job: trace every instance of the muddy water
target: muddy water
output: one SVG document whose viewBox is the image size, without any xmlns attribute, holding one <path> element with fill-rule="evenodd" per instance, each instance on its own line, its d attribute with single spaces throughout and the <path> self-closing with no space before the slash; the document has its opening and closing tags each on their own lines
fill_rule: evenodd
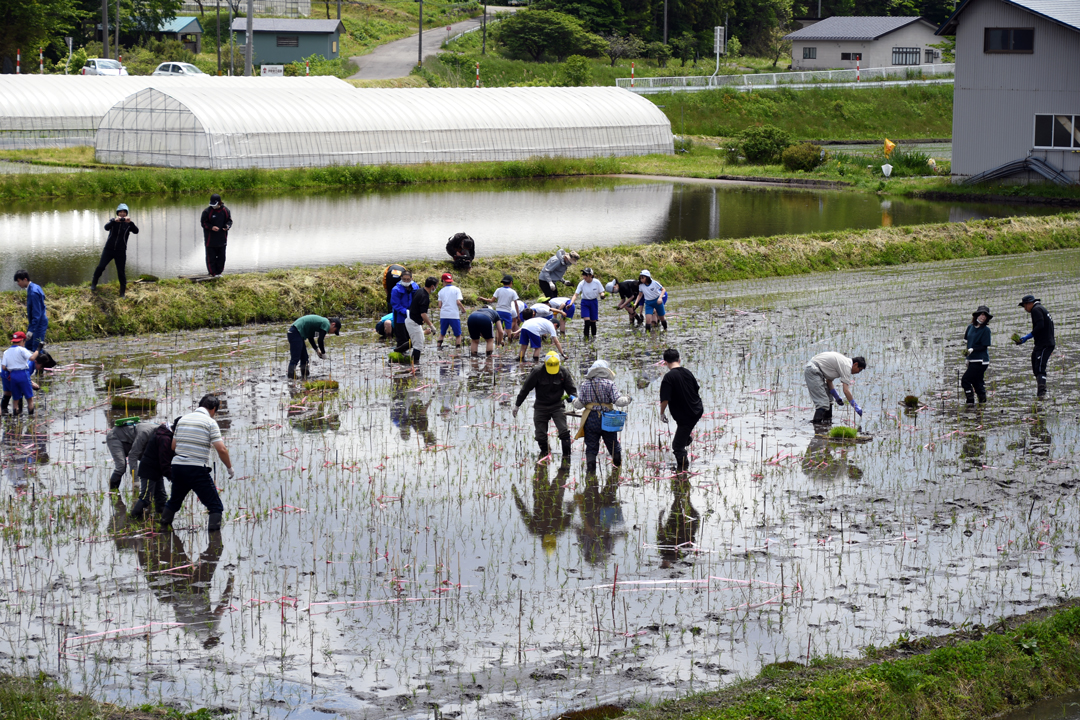
<svg viewBox="0 0 1080 720">
<path fill-rule="evenodd" d="M 50 672 L 72 687 L 118 703 L 232 708 L 246 717 L 382 717 L 545 718 L 572 707 L 663 697 L 716 687 L 771 662 L 840 655 L 1045 606 L 1078 591 L 1076 458 L 1080 381 L 1072 347 L 1077 328 L 1079 252 L 675 289 L 667 338 L 642 337 L 605 300 L 598 343 L 568 337 L 569 366 L 578 378 L 597 355 L 608 359 L 634 401 L 623 440 L 627 462 L 620 473 L 605 466 L 598 481 L 584 478 L 578 442 L 570 468 L 537 463 L 528 403 L 515 422 L 509 408 L 525 371 L 506 354 L 476 361 L 448 351 L 429 353 L 415 378 L 385 363 L 386 351 L 362 323 L 353 323 L 315 370 L 342 383 L 338 393 L 304 396 L 286 383 L 284 326 L 55 345 L 60 363 L 34 424 L 7 421 L 3 427 L 3 503 L 0 507 L 0 666 L 12 673 Z M 136 395 L 157 397 L 159 419 L 187 412 L 204 392 L 218 392 L 226 405 L 220 417 L 239 477 L 231 482 L 216 468 L 228 515 L 220 537 L 208 537 L 205 514 L 192 497 L 167 534 L 127 520 L 132 486 L 110 497 L 103 375 L 122 372 L 137 381 Z M 870 365 L 855 386 L 870 444 L 836 447 L 812 436 L 802 370 L 809 356 L 828 349 L 866 355 Z M 671 429 L 658 420 L 659 354 L 667 344 L 678 346 L 701 384 L 707 413 L 698 427 L 691 480 L 675 483 L 668 468 Z M 963 328 L 981 302 L 995 311 L 989 404 L 973 413 L 958 407 L 956 382 Z M 1052 399 L 1036 405 L 1026 351 L 1007 344 L 1007 335 L 1030 326 L 1016 300 L 1030 290 L 1039 293 L 1057 320 L 1059 346 L 1050 364 Z M 897 402 L 908 393 L 921 397 L 919 412 L 906 414 Z"/>
</svg>

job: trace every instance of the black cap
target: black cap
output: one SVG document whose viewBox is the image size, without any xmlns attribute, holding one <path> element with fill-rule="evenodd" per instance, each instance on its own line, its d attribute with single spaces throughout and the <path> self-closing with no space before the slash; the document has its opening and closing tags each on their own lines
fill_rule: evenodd
<svg viewBox="0 0 1080 720">
<path fill-rule="evenodd" d="M 502 284 L 511 284 L 513 281 L 512 275 L 506 274 L 502 277 Z"/>
<path fill-rule="evenodd" d="M 214 206 L 215 205 L 219 204 L 221 200 L 220 195 L 215 193 L 211 195 L 210 201 L 210 205 Z"/>
<path fill-rule="evenodd" d="M 1023 297 L 1018 306 L 1021 307 L 1029 303 L 1035 303 L 1040 301 L 1032 295 L 1028 294 Z"/>
<path fill-rule="evenodd" d="M 340 331 L 342 323 L 340 318 L 336 317 L 332 317 L 328 319 L 330 323 L 336 325 L 336 329 L 334 332 L 335 335 L 340 335 Z"/>
<path fill-rule="evenodd" d="M 581 272 L 582 275 L 594 276 L 593 268 L 589 267 L 585 267 Z"/>
</svg>

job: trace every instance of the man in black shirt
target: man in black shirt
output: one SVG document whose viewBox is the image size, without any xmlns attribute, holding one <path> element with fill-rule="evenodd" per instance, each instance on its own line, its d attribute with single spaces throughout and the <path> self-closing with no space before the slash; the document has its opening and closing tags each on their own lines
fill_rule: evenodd
<svg viewBox="0 0 1080 720">
<path fill-rule="evenodd" d="M 572 402 L 575 398 L 578 391 L 573 379 L 568 370 L 562 366 L 558 354 L 552 351 L 545 360 L 544 364 L 534 368 L 526 378 L 512 406 L 512 416 L 516 418 L 519 408 L 530 392 L 535 390 L 534 417 L 535 438 L 539 447 L 541 460 L 549 454 L 549 445 L 547 436 L 549 421 L 554 422 L 561 444 L 563 465 L 569 463 L 571 456 L 571 436 L 567 424 L 564 407 L 564 395 Z"/>
<path fill-rule="evenodd" d="M 204 242 L 206 258 L 207 272 L 211 277 L 221 276 L 224 268 L 228 233 L 232 226 L 231 212 L 221 201 L 220 195 L 214 193 L 211 197 L 209 206 L 202 212 L 201 223 L 204 233 Z"/>
<path fill-rule="evenodd" d="M 98 281 L 110 261 L 114 262 L 119 283 L 119 297 L 124 297 L 126 293 L 126 248 L 130 234 L 139 234 L 139 229 L 129 217 L 129 207 L 122 202 L 117 208 L 116 216 L 103 227 L 109 234 L 98 265 L 95 269 L 90 286 L 92 291 L 96 290 Z"/>
<path fill-rule="evenodd" d="M 687 449 L 692 440 L 691 433 L 703 414 L 703 407 L 696 378 L 689 370 L 681 367 L 679 351 L 670 347 L 663 353 L 663 359 L 669 369 L 662 381 L 660 391 L 661 422 L 668 423 L 665 412 L 669 409 L 678 426 L 672 442 L 672 448 L 676 461 L 676 471 L 682 473 L 688 470 L 689 463 Z"/>
<path fill-rule="evenodd" d="M 438 279 L 432 276 L 425 278 L 425 287 L 414 291 L 408 313 L 405 319 L 405 324 L 412 348 L 412 360 L 414 365 L 418 364 L 425 345 L 425 333 L 429 331 L 434 333 L 435 329 L 429 317 L 430 294 L 438 284 Z M 400 346 L 398 352 L 403 351 Z"/>
<path fill-rule="evenodd" d="M 1020 338 L 1016 344 L 1022 344 L 1030 339 L 1034 339 L 1034 347 L 1031 357 L 1033 373 L 1037 381 L 1037 396 L 1044 399 L 1046 395 L 1046 369 L 1049 358 L 1056 346 L 1053 320 L 1049 313 L 1041 304 L 1040 300 L 1029 294 L 1023 297 L 1019 305 L 1025 309 L 1031 316 L 1032 324 L 1032 332 Z"/>
</svg>

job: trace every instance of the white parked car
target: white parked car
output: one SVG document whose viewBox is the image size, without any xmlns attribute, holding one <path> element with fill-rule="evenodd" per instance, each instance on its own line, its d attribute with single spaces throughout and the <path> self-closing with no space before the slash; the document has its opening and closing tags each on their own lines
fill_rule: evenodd
<svg viewBox="0 0 1080 720">
<path fill-rule="evenodd" d="M 152 74 L 154 76 L 183 76 L 206 75 L 199 68 L 192 64 L 179 62 L 172 62 L 168 63 L 163 63 L 158 66 Z"/>
<path fill-rule="evenodd" d="M 127 70 L 119 61 L 111 59 L 93 58 L 89 58 L 81 71 L 82 75 L 122 76 L 126 76 L 129 74 Z"/>
</svg>

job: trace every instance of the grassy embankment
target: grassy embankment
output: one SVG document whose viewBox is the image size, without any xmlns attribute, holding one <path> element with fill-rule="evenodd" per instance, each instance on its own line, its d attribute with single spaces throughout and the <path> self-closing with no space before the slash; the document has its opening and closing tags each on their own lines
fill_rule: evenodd
<svg viewBox="0 0 1080 720">
<path fill-rule="evenodd" d="M 1048 217 L 1021 217 L 973 222 L 775 237 L 669 243 L 583 250 L 583 263 L 595 267 L 601 279 L 634 277 L 645 266 L 664 284 L 673 285 L 801 274 L 811 272 L 1080 247 L 1080 213 Z M 45 286 L 50 318 L 49 338 L 53 341 L 287 321 L 309 312 L 325 315 L 342 314 L 347 318 L 372 317 L 384 312 L 385 296 L 381 284 L 382 266 L 356 265 L 232 275 L 211 282 L 199 283 L 173 279 L 151 284 L 129 286 L 127 298 L 117 298 L 117 285 L 101 286 L 95 295 L 86 287 Z M 477 295 L 491 293 L 505 272 L 516 277 L 515 287 L 524 297 L 538 294 L 536 275 L 548 254 L 522 254 L 510 257 L 481 257 L 470 271 L 457 275 L 468 305 L 477 305 Z M 0 322 L 11 330 L 25 325 L 24 293 L 0 292 Z M 407 262 L 417 279 L 447 271 L 449 261 Z"/>
</svg>

